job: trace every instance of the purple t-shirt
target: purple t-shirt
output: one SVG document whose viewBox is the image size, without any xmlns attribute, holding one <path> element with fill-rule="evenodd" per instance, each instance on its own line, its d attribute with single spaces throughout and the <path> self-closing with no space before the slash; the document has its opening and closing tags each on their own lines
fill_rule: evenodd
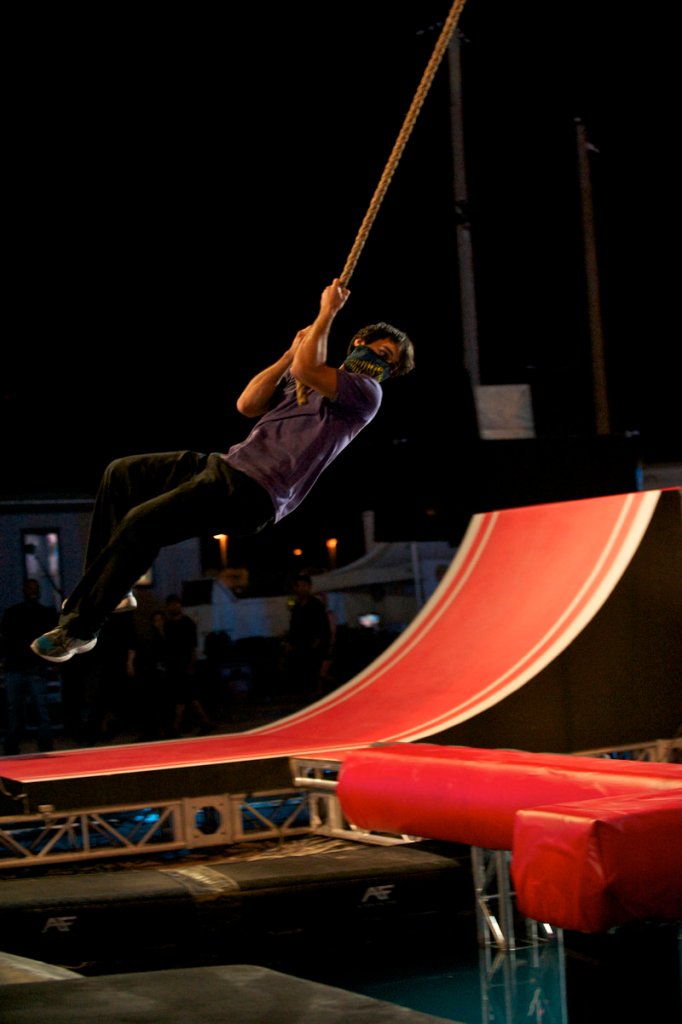
<svg viewBox="0 0 682 1024">
<path fill-rule="evenodd" d="M 308 493 L 323 471 L 376 414 L 381 404 L 382 394 L 380 384 L 371 377 L 339 371 L 337 396 L 332 401 L 311 390 L 307 404 L 298 406 L 294 378 L 288 373 L 283 397 L 278 404 L 261 416 L 245 440 L 231 447 L 222 457 L 232 466 L 248 475 L 267 491 L 273 501 L 276 522 L 293 511 Z"/>
</svg>

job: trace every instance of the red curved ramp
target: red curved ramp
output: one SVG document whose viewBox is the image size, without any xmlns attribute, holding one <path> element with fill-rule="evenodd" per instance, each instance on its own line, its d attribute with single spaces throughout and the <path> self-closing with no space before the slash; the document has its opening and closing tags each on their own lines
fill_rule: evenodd
<svg viewBox="0 0 682 1024">
<path fill-rule="evenodd" d="M 646 532 L 662 493 L 655 490 L 484 513 L 474 516 L 456 556 L 439 588 L 399 639 L 359 675 L 322 700 L 286 718 L 247 733 L 5 758 L 0 761 L 0 776 L 24 781 L 166 769 L 191 764 L 215 764 L 338 750 L 385 741 L 411 741 L 430 736 L 477 715 L 520 688 L 567 647 L 602 606 L 622 576 Z"/>
<path fill-rule="evenodd" d="M 622 575 L 649 524 L 661 491 L 646 492 L 492 512 L 474 516 L 457 554 L 437 591 L 395 644 L 355 678 L 321 702 L 286 720 L 257 731 L 262 735 L 308 725 L 315 740 L 324 743 L 321 733 L 334 743 L 343 735 L 352 745 L 389 740 L 417 740 L 478 714 L 520 687 L 565 649 L 603 604 Z"/>
</svg>

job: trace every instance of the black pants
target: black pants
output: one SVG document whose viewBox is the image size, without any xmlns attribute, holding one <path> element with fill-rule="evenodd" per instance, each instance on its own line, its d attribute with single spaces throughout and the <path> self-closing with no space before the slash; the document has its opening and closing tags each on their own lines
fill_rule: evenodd
<svg viewBox="0 0 682 1024">
<path fill-rule="evenodd" d="M 185 451 L 133 456 L 115 460 L 105 470 L 97 494 L 91 523 L 83 576 L 65 603 L 60 621 L 72 635 L 86 639 L 94 637 L 121 599 L 150 567 L 161 548 L 194 537 L 219 533 L 238 535 L 256 534 L 274 519 L 274 510 L 268 493 L 247 475 L 233 468 L 218 455 Z"/>
</svg>

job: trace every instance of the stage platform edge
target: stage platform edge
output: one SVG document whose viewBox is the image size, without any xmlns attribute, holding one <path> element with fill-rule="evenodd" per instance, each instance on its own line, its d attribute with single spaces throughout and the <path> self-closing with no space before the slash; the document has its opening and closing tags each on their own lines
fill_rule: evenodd
<svg viewBox="0 0 682 1024">
<path fill-rule="evenodd" d="M 215 1024 L 221 1019 L 235 1024 L 338 1024 L 444 1024 L 442 1018 L 254 965 L 235 964 L 230 966 L 203 967 L 73 980 L 48 981 L 0 987 L 0 1014 L 5 1024 L 89 1024 L 94 1018 L 101 1024 L 188 1024 Z"/>
<path fill-rule="evenodd" d="M 97 974 L 248 960 L 285 970 L 298 961 L 310 965 L 344 958 L 351 947 L 359 956 L 401 958 L 407 949 L 432 948 L 444 934 L 453 948 L 475 944 L 475 904 L 469 848 L 451 843 L 419 841 L 382 847 L 318 837 L 263 845 L 252 854 L 242 851 L 242 859 L 210 859 L 186 855 L 142 869 L 128 863 L 119 868 L 5 878 L 0 887 L 0 928 L 6 953 L 67 968 Z"/>
</svg>

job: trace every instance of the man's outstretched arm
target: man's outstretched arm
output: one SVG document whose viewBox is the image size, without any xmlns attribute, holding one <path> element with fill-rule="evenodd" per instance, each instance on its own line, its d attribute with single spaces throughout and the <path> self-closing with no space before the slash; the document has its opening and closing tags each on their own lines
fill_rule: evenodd
<svg viewBox="0 0 682 1024">
<path fill-rule="evenodd" d="M 335 398 L 337 391 L 337 370 L 327 365 L 327 347 L 330 328 L 335 316 L 345 303 L 350 293 L 336 278 L 322 293 L 318 315 L 312 325 L 303 334 L 295 346 L 291 370 L 296 380 L 329 398 Z"/>
<path fill-rule="evenodd" d="M 275 362 L 258 373 L 250 380 L 237 400 L 237 408 L 239 412 L 248 417 L 258 417 L 267 411 L 277 386 L 292 365 L 295 351 L 310 328 L 306 327 L 297 333 L 289 349 Z"/>
<path fill-rule="evenodd" d="M 328 333 L 335 315 L 344 304 L 350 293 L 335 279 L 322 293 L 319 313 L 313 324 L 299 331 L 290 347 L 278 360 L 255 375 L 246 386 L 237 400 L 237 411 L 248 417 L 258 417 L 267 411 L 278 384 L 290 368 L 299 381 L 328 397 L 334 397 L 337 389 L 336 369 L 326 366 Z"/>
<path fill-rule="evenodd" d="M 280 381 L 290 367 L 293 359 L 293 346 L 278 359 L 278 360 L 255 375 L 248 383 L 238 398 L 236 403 L 238 411 L 244 415 L 251 418 L 261 416 L 269 407 L 270 401 Z"/>
</svg>

